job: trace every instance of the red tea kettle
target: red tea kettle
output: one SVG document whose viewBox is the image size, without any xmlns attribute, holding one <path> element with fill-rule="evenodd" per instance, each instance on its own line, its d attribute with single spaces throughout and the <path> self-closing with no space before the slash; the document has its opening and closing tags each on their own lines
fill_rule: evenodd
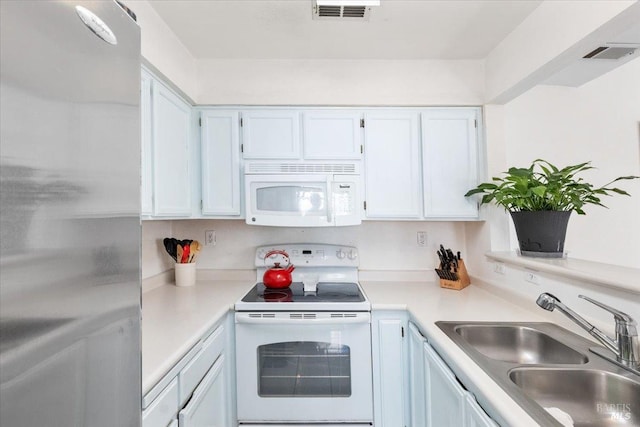
<svg viewBox="0 0 640 427">
<path fill-rule="evenodd" d="M 263 276 L 264 285 L 268 288 L 275 289 L 287 288 L 292 283 L 292 277 L 291 273 L 295 267 L 290 263 L 289 256 L 285 251 L 279 250 L 274 250 L 267 253 L 264 258 L 265 263 L 269 257 L 273 255 L 282 255 L 288 264 L 284 267 L 280 267 L 280 262 L 274 262 L 274 266 L 266 270 Z"/>
</svg>

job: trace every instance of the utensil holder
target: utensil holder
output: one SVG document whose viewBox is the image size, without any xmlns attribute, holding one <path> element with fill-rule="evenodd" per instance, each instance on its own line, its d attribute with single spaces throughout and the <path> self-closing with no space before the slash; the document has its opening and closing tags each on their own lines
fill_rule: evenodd
<svg viewBox="0 0 640 427">
<path fill-rule="evenodd" d="M 460 290 L 470 285 L 470 278 L 463 260 L 459 260 L 458 265 L 457 272 L 458 280 L 451 280 L 440 278 L 440 287 L 448 289 Z M 442 264 L 438 267 L 441 268 Z"/>
<path fill-rule="evenodd" d="M 196 284 L 196 262 L 190 263 L 175 263 L 175 282 L 176 286 L 183 287 L 192 286 Z"/>
</svg>

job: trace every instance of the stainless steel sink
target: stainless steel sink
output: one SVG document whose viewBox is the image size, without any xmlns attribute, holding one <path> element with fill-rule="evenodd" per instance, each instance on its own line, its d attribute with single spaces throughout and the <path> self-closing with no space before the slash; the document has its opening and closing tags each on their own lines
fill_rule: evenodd
<svg viewBox="0 0 640 427">
<path fill-rule="evenodd" d="M 551 323 L 491 322 L 435 322 L 438 327 L 470 357 L 542 426 L 563 426 L 543 408 L 556 407 L 569 414 L 573 418 L 575 427 L 616 426 L 640 425 L 640 377 L 590 352 L 593 342 Z M 485 403 L 491 404 L 488 396 Z"/>
<path fill-rule="evenodd" d="M 588 361 L 587 357 L 548 335 L 533 328 L 521 325 L 477 325 L 457 325 L 454 329 L 464 340 L 485 356 L 497 360 L 521 364 L 582 364 Z"/>
<path fill-rule="evenodd" d="M 543 407 L 558 407 L 572 416 L 575 426 L 628 425 L 640 425 L 640 383 L 629 378 L 609 372 L 598 370 L 577 370 L 555 369 L 526 368 L 512 370 L 509 375 L 510 379 L 523 390 L 525 394 L 534 400 Z"/>
</svg>

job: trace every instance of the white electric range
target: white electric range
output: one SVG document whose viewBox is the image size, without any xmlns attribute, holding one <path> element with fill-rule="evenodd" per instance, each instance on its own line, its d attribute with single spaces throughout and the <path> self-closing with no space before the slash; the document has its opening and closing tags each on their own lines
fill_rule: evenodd
<svg viewBox="0 0 640 427">
<path fill-rule="evenodd" d="M 259 247 L 256 251 L 255 263 L 258 283 L 235 306 L 238 421 L 242 425 L 292 426 L 302 423 L 313 423 L 327 427 L 332 425 L 371 426 L 373 421 L 371 350 L 371 324 L 370 305 L 358 282 L 358 251 L 354 247 L 323 244 L 284 244 Z M 293 283 L 286 289 L 267 289 L 262 282 L 264 271 L 280 261 L 276 256 L 265 259 L 265 255 L 274 250 L 286 251 L 295 269 L 292 273 Z"/>
</svg>

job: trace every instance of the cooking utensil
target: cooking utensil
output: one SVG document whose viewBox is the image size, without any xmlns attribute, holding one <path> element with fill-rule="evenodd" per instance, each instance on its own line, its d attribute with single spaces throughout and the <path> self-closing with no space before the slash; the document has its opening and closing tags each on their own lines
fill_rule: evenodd
<svg viewBox="0 0 640 427">
<path fill-rule="evenodd" d="M 179 243 L 176 248 L 176 259 L 177 263 L 182 263 L 183 249 L 181 245 Z"/>
<path fill-rule="evenodd" d="M 195 261 L 195 259 L 201 250 L 201 244 L 197 241 L 193 241 L 190 246 L 190 257 L 189 261 L 190 263 Z"/>
<path fill-rule="evenodd" d="M 275 289 L 286 288 L 292 283 L 292 277 L 291 273 L 295 268 L 290 262 L 289 256 L 285 251 L 279 250 L 274 250 L 267 253 L 264 258 L 265 262 L 273 255 L 282 255 L 288 264 L 284 267 L 280 267 L 280 262 L 274 262 L 274 266 L 266 270 L 263 276 L 263 282 L 267 288 Z"/>
<path fill-rule="evenodd" d="M 188 244 L 184 245 L 183 246 L 183 252 L 181 260 L 181 263 L 188 263 L 189 261 L 190 249 L 190 245 Z"/>
<path fill-rule="evenodd" d="M 164 238 L 163 241 L 164 246 L 167 253 L 177 262 L 176 249 L 175 239 L 169 238 Z"/>
</svg>

